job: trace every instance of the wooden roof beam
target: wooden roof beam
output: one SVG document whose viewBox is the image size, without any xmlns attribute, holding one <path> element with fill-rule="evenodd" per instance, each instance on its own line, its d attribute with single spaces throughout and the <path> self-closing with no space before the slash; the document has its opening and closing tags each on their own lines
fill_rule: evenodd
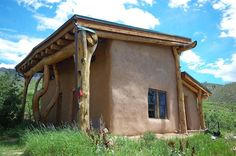
<svg viewBox="0 0 236 156">
<path fill-rule="evenodd" d="M 70 33 L 66 33 L 64 37 L 66 40 L 72 40 L 70 41 L 74 40 L 74 35 L 73 35 Z"/>
<path fill-rule="evenodd" d="M 56 41 L 57 45 L 63 46 L 69 44 L 71 42 L 69 41 L 64 39 L 60 39 Z"/>
<path fill-rule="evenodd" d="M 50 49 L 55 50 L 60 50 L 61 48 L 61 47 L 55 44 L 51 44 L 53 45 L 50 45 Z"/>
</svg>

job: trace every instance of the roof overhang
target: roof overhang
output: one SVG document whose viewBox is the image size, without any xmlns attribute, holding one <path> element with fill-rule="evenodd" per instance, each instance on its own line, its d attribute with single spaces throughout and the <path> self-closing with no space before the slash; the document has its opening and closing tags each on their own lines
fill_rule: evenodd
<svg viewBox="0 0 236 156">
<path fill-rule="evenodd" d="M 181 72 L 181 76 L 183 83 L 183 85 L 190 89 L 192 91 L 197 94 L 200 92 L 198 91 L 201 91 L 203 95 L 204 98 L 205 96 L 205 98 L 210 96 L 213 94 L 199 82 L 186 72 Z"/>
<path fill-rule="evenodd" d="M 94 30 L 99 38 L 104 38 L 137 42 L 152 44 L 156 44 L 164 46 L 168 46 L 179 47 L 179 51 L 183 51 L 187 49 L 193 48 L 196 44 L 196 42 L 192 42 L 191 39 L 179 36 L 171 35 L 149 30 L 129 26 L 92 18 L 90 18 L 83 16 L 75 15 L 66 22 L 52 34 L 38 45 L 34 47 L 30 53 L 16 66 L 16 70 L 24 75 L 28 75 L 38 71 L 42 70 L 43 66 L 43 59 L 44 59 L 53 55 L 60 55 L 56 53 L 63 53 L 67 52 L 69 54 L 61 55 L 59 60 L 62 60 L 73 55 L 73 51 L 68 52 L 69 48 L 67 47 L 74 48 L 75 23 L 81 26 L 89 28 Z M 33 67 L 35 67 L 33 71 L 29 72 Z"/>
</svg>

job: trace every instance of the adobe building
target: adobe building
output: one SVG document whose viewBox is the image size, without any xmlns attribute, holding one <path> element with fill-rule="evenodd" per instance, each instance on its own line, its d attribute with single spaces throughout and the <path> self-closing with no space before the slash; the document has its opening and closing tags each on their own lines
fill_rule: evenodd
<svg viewBox="0 0 236 156">
<path fill-rule="evenodd" d="M 198 82 L 188 74 L 180 71 L 180 63 L 179 58 L 182 52 L 195 47 L 197 43 L 188 38 L 166 34 L 148 30 L 81 16 L 75 15 L 56 31 L 32 50 L 25 59 L 16 66 L 16 70 L 24 76 L 25 82 L 23 105 L 22 111 L 24 110 L 28 86 L 32 77 L 37 73 L 42 73 L 42 76 L 37 81 L 32 103 L 33 105 L 33 114 L 36 122 L 55 123 L 66 123 L 77 122 L 82 130 L 90 129 L 90 122 L 94 128 L 99 127 L 99 122 L 102 117 L 105 126 L 114 134 L 123 135 L 138 135 L 148 131 L 156 133 L 185 133 L 196 130 L 200 130 L 205 128 L 203 112 L 202 111 L 202 99 L 208 97 L 211 93 Z M 42 81 L 42 89 L 38 88 L 39 81 Z"/>
</svg>

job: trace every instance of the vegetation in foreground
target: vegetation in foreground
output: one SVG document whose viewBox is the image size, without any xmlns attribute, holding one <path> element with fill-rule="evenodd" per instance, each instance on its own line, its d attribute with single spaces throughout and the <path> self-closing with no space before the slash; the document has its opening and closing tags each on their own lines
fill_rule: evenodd
<svg viewBox="0 0 236 156">
<path fill-rule="evenodd" d="M 124 137 L 116 137 L 108 134 L 108 139 L 113 141 L 112 145 L 107 146 L 106 142 L 103 138 L 99 133 L 94 134 L 95 138 L 82 133 L 76 129 L 70 128 L 57 129 L 55 128 L 42 128 L 38 129 L 28 130 L 30 129 L 22 130 L 24 129 L 12 130 L 4 133 L 5 137 L 8 136 L 9 138 L 13 137 L 18 140 L 13 143 L 5 143 L 0 138 L 0 155 L 17 155 L 17 154 L 38 156 L 53 155 L 116 155 L 120 156 L 131 155 L 145 156 L 154 155 L 185 155 L 189 156 L 194 155 L 205 156 L 218 155 L 226 156 L 236 155 L 232 148 L 236 146 L 236 141 L 232 139 L 223 137 L 219 138 L 215 140 L 212 140 L 209 134 L 197 134 L 193 136 L 185 138 L 179 139 L 175 138 L 167 140 L 163 140 L 155 138 L 155 135 L 147 132 L 144 136 L 139 139 L 134 140 Z"/>
</svg>

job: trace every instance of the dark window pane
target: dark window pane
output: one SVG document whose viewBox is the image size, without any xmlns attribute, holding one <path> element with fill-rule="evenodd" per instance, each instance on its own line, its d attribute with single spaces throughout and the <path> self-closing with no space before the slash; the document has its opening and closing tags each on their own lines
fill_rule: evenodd
<svg viewBox="0 0 236 156">
<path fill-rule="evenodd" d="M 149 89 L 148 94 L 148 113 L 150 118 L 156 118 L 156 113 L 157 115 L 156 111 L 157 99 L 157 94 L 156 90 L 152 89 Z"/>
<path fill-rule="evenodd" d="M 155 112 L 153 111 L 148 111 L 149 115 L 149 118 L 155 118 Z"/>
<path fill-rule="evenodd" d="M 165 119 L 166 117 L 167 102 L 166 101 L 166 92 L 160 92 L 162 91 L 158 92 L 159 98 L 159 111 L 160 117 L 161 119 Z"/>
</svg>

